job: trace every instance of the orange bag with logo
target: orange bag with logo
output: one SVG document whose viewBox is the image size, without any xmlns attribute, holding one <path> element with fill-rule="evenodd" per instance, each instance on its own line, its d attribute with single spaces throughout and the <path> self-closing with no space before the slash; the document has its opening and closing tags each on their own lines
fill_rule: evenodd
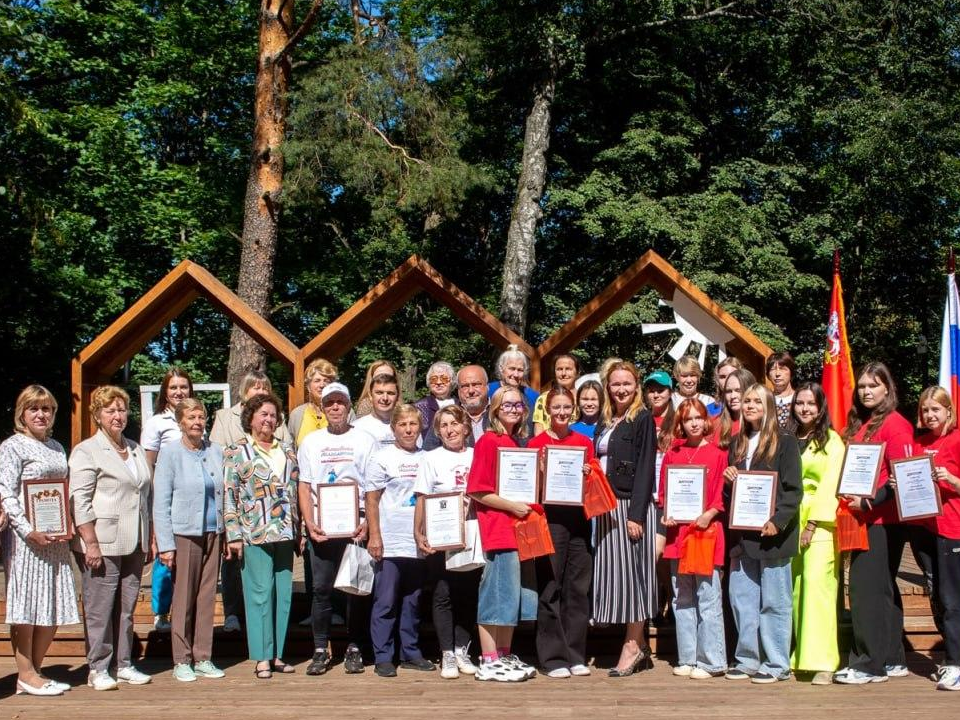
<svg viewBox="0 0 960 720">
<path fill-rule="evenodd" d="M 701 530 L 691 524 L 682 542 L 680 557 L 678 565 L 678 574 L 685 574 L 707 576 L 712 576 L 714 569 L 714 555 L 717 537 L 717 525 L 712 524 L 705 530 Z"/>
<path fill-rule="evenodd" d="M 609 512 L 617 507 L 617 499 L 606 477 L 598 460 L 594 458 L 589 461 L 590 472 L 585 479 L 584 483 L 583 504 L 584 512 L 587 519 L 591 519 L 595 517 Z"/>
<path fill-rule="evenodd" d="M 851 512 L 846 502 L 842 500 L 838 503 L 836 518 L 836 541 L 838 553 L 854 550 L 869 550 L 869 544 L 866 523 Z"/>
<path fill-rule="evenodd" d="M 531 512 L 524 518 L 515 520 L 514 525 L 519 559 L 522 561 L 553 554 L 555 550 L 543 508 L 538 505 L 531 505 Z"/>
</svg>

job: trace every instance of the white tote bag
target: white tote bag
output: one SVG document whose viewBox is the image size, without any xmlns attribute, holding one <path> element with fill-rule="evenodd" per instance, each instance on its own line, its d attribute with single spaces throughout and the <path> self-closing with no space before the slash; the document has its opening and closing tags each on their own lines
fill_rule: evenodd
<svg viewBox="0 0 960 720">
<path fill-rule="evenodd" d="M 465 572 L 481 568 L 486 564 L 481 542 L 478 520 L 474 517 L 465 521 L 464 529 L 465 547 L 459 551 L 446 551 L 446 568 L 451 571 Z"/>
<path fill-rule="evenodd" d="M 372 593 L 374 582 L 374 562 L 372 557 L 366 549 L 355 543 L 350 543 L 345 549 L 334 583 L 335 589 L 354 595 L 368 595 Z"/>
</svg>

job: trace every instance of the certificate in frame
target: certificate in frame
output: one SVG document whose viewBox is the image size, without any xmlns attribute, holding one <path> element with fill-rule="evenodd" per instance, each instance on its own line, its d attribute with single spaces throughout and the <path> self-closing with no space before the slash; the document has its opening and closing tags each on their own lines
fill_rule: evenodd
<svg viewBox="0 0 960 720">
<path fill-rule="evenodd" d="M 505 499 L 530 505 L 539 502 L 539 451 L 535 448 L 502 448 L 498 448 L 496 470 L 496 494 Z"/>
<path fill-rule="evenodd" d="M 586 462 L 586 447 L 574 446 L 546 445 L 544 450 L 545 456 L 545 468 L 541 494 L 543 504 L 574 506 L 583 506 L 584 482 L 583 467 Z"/>
<path fill-rule="evenodd" d="M 878 489 L 880 474 L 886 443 L 858 442 L 852 442 L 847 445 L 837 489 L 837 497 L 846 496 L 873 499 Z"/>
<path fill-rule="evenodd" d="M 937 483 L 933 459 L 929 454 L 891 461 L 895 480 L 895 495 L 898 513 L 901 521 L 915 520 L 940 516 L 942 512 L 942 501 Z"/>
<path fill-rule="evenodd" d="M 27 520 L 36 531 L 52 537 L 57 540 L 69 540 L 73 535 L 73 523 L 69 508 L 69 482 L 67 478 L 29 479 L 23 481 L 23 491 L 25 502 L 25 513 Z"/>
<path fill-rule="evenodd" d="M 322 483 L 315 485 L 316 501 L 316 521 L 321 531 L 330 539 L 353 537 L 359 524 L 359 503 L 358 484 L 354 481 L 339 481 L 332 483 Z"/>
<path fill-rule="evenodd" d="M 739 471 L 733 485 L 728 528 L 736 530 L 759 531 L 774 514 L 778 479 L 778 473 L 771 471 Z"/>
<path fill-rule="evenodd" d="M 697 520 L 706 510 L 707 468 L 701 465 L 668 465 L 665 481 L 664 496 L 664 518 L 669 518 L 681 524 L 691 523 Z"/>
<path fill-rule="evenodd" d="M 427 542 L 433 550 L 454 551 L 465 548 L 465 526 L 464 495 L 460 492 L 446 492 L 426 495 L 422 496 L 423 504 L 425 534 Z"/>
</svg>

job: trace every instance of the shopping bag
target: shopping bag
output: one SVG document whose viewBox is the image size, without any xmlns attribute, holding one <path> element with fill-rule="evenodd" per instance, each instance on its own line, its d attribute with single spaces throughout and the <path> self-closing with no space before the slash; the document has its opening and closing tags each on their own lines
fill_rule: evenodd
<svg viewBox="0 0 960 720">
<path fill-rule="evenodd" d="M 485 559 L 480 536 L 478 519 L 472 518 L 465 521 L 464 528 L 465 545 L 462 550 L 446 551 L 446 569 L 451 571 L 468 572 L 485 566 Z"/>
<path fill-rule="evenodd" d="M 367 550 L 358 544 L 350 542 L 345 549 L 334 583 L 334 588 L 352 595 L 368 595 L 372 593 L 374 582 L 374 560 Z"/>
<path fill-rule="evenodd" d="M 869 550 L 869 544 L 866 523 L 850 511 L 847 503 L 842 500 L 838 504 L 836 516 L 836 543 L 838 552 L 844 552 L 854 550 Z"/>
<path fill-rule="evenodd" d="M 542 507 L 534 504 L 526 517 L 514 520 L 514 527 L 517 543 L 519 559 L 523 561 L 546 555 L 552 555 L 555 551 L 547 521 Z"/>
<path fill-rule="evenodd" d="M 603 471 L 599 461 L 593 459 L 589 461 L 590 472 L 585 479 L 583 506 L 586 518 L 590 519 L 609 512 L 615 509 L 617 505 L 616 497 Z"/>
<path fill-rule="evenodd" d="M 717 537 L 717 525 L 710 525 L 705 531 L 691 525 L 682 540 L 678 570 L 678 574 L 685 574 L 707 576 L 712 576 L 714 569 L 714 555 Z"/>
</svg>

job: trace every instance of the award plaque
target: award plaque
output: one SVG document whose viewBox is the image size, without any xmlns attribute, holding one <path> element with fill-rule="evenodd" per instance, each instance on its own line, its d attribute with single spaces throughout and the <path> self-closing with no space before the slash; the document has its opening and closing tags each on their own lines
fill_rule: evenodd
<svg viewBox="0 0 960 720">
<path fill-rule="evenodd" d="M 902 521 L 919 519 L 939 516 L 942 511 L 941 497 L 937 486 L 933 458 L 928 455 L 912 457 L 891 462 L 895 479 L 895 494 L 899 516 Z"/>
<path fill-rule="evenodd" d="M 426 495 L 422 496 L 425 532 L 427 543 L 433 550 L 460 550 L 465 547 L 464 526 L 464 496 L 459 491 Z"/>
<path fill-rule="evenodd" d="M 547 445 L 545 449 L 545 471 L 542 500 L 543 504 L 583 506 L 584 480 L 583 468 L 586 461 L 586 447 Z"/>
<path fill-rule="evenodd" d="M 505 499 L 530 505 L 538 502 L 539 477 L 538 450 L 531 448 L 498 448 L 496 474 L 496 494 Z"/>
<path fill-rule="evenodd" d="M 774 513 L 778 476 L 777 472 L 761 471 L 739 471 L 733 485 L 729 525 L 730 529 L 758 531 L 770 520 Z"/>
<path fill-rule="evenodd" d="M 678 523 L 690 523 L 695 521 L 706 511 L 706 502 L 707 470 L 706 466 L 688 465 L 667 465 L 664 493 L 664 518 L 669 518 Z"/>
<path fill-rule="evenodd" d="M 324 483 L 315 485 L 317 508 L 317 523 L 321 531 L 329 538 L 348 538 L 353 536 L 359 526 L 359 505 L 358 484 L 353 481 L 340 481 L 332 483 Z"/>
<path fill-rule="evenodd" d="M 53 537 L 58 540 L 66 540 L 72 537 L 73 533 L 72 521 L 68 506 L 69 498 L 68 478 L 36 479 L 22 481 L 25 503 L 25 512 L 27 520 L 36 531 Z"/>
<path fill-rule="evenodd" d="M 871 443 L 851 442 L 846 449 L 840 478 L 838 484 L 837 496 L 848 496 L 872 499 L 876 494 L 885 447 L 885 443 Z"/>
</svg>

